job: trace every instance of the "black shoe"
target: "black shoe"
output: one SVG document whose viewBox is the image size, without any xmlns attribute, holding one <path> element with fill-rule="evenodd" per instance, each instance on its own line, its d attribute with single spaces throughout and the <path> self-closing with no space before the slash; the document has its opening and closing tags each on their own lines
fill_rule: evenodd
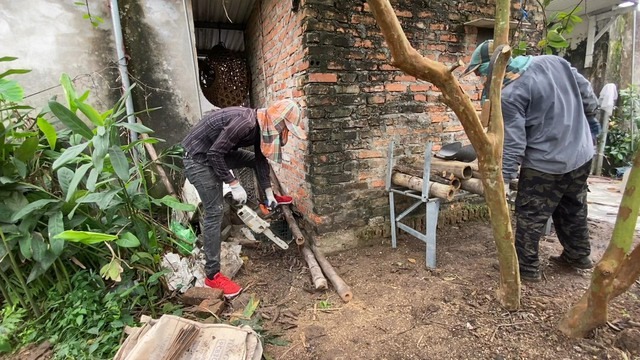
<svg viewBox="0 0 640 360">
<path fill-rule="evenodd" d="M 595 266 L 588 256 L 575 260 L 568 259 L 563 255 L 558 256 L 552 256 L 548 259 L 552 262 L 557 265 L 567 267 L 571 267 L 577 269 L 583 269 L 581 270 L 591 269 Z"/>
<path fill-rule="evenodd" d="M 520 278 L 522 281 L 531 282 L 540 282 L 541 280 L 541 275 L 539 271 L 526 271 L 520 270 Z"/>
</svg>

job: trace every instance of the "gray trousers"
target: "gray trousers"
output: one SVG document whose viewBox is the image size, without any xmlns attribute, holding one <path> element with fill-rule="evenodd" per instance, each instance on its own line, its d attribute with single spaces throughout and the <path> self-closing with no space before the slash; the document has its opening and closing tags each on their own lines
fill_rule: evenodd
<svg viewBox="0 0 640 360">
<path fill-rule="evenodd" d="M 206 261 L 205 266 L 205 273 L 208 278 L 211 278 L 220 271 L 221 227 L 223 216 L 223 210 L 224 206 L 223 201 L 222 187 L 223 183 L 215 175 L 213 168 L 195 161 L 186 156 L 183 159 L 185 174 L 190 183 L 196 188 L 201 199 L 204 209 L 203 233 L 204 241 L 204 252 Z M 230 169 L 235 169 L 245 167 L 255 168 L 255 155 L 249 151 L 240 149 L 229 153 L 225 157 L 225 161 Z"/>
</svg>

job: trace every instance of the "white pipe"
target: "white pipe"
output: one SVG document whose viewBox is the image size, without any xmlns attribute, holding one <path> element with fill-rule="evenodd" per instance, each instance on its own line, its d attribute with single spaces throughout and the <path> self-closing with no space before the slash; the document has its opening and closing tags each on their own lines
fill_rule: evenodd
<svg viewBox="0 0 640 360">
<path fill-rule="evenodd" d="M 118 61 L 118 66 L 121 78 L 123 90 L 125 92 L 131 87 L 128 74 L 126 56 L 125 58 L 124 44 L 120 19 L 118 4 L 117 0 L 110 0 L 111 13 Z M 132 124 L 136 123 L 134 107 L 131 94 L 128 95 L 125 101 L 126 110 L 128 123 Z M 138 133 L 129 129 L 131 142 L 137 141 L 138 137 Z"/>
</svg>

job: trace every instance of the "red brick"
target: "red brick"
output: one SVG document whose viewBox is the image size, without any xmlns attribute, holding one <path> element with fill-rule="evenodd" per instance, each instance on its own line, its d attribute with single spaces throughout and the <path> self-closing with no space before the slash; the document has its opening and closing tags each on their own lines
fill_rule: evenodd
<svg viewBox="0 0 640 360">
<path fill-rule="evenodd" d="M 456 36 L 452 34 L 441 34 L 439 37 L 440 41 L 451 42 L 457 42 L 459 41 L 457 37 L 458 36 Z"/>
<path fill-rule="evenodd" d="M 375 179 L 377 180 L 372 180 L 371 183 L 370 182 L 372 188 L 384 188 L 385 186 L 385 180 L 381 179 Z"/>
<path fill-rule="evenodd" d="M 388 64 L 381 64 L 383 65 L 379 65 L 378 68 L 379 70 L 388 71 L 393 71 L 398 70 L 397 68 Z"/>
<path fill-rule="evenodd" d="M 442 44 L 428 44 L 426 47 L 427 50 L 434 51 L 446 51 L 446 45 Z"/>
<path fill-rule="evenodd" d="M 412 84 L 414 85 L 410 85 L 410 90 L 414 92 L 427 91 L 431 89 L 431 85 L 427 84 Z"/>
<path fill-rule="evenodd" d="M 309 76 L 309 82 L 337 82 L 337 74 L 333 73 L 310 73 Z"/>
<path fill-rule="evenodd" d="M 404 17 L 409 18 L 413 17 L 413 16 L 412 12 L 408 11 L 396 10 L 395 11 L 396 16 L 400 17 Z"/>
<path fill-rule="evenodd" d="M 327 65 L 327 69 L 332 70 L 345 70 L 345 67 L 343 63 L 334 61 L 329 61 Z"/>
<path fill-rule="evenodd" d="M 426 95 L 421 94 L 418 94 L 414 95 L 414 100 L 419 101 L 426 101 L 427 98 Z"/>
<path fill-rule="evenodd" d="M 363 91 L 369 93 L 376 92 L 380 92 L 384 91 L 384 86 L 382 85 L 375 85 L 375 86 L 363 88 Z"/>
<path fill-rule="evenodd" d="M 432 124 L 433 123 L 445 122 L 450 120 L 450 117 L 447 115 L 443 113 L 429 113 Z"/>
<path fill-rule="evenodd" d="M 385 87 L 386 90 L 392 92 L 402 92 L 406 91 L 407 87 L 407 86 L 403 84 L 392 83 L 390 84 L 386 84 Z"/>
<path fill-rule="evenodd" d="M 395 81 L 408 82 L 412 82 L 416 81 L 416 78 L 414 76 L 406 75 L 399 75 L 394 78 Z"/>
<path fill-rule="evenodd" d="M 437 24 L 431 24 L 430 27 L 431 30 L 445 30 L 445 26 L 444 24 L 440 24 L 436 23 Z"/>
<path fill-rule="evenodd" d="M 431 18 L 433 14 L 431 12 L 423 11 L 418 14 L 419 19 L 420 18 Z"/>
<path fill-rule="evenodd" d="M 361 24 L 369 25 L 373 25 L 377 22 L 375 20 L 372 16 L 354 15 L 351 18 L 351 23 L 358 24 L 363 23 Z"/>
<path fill-rule="evenodd" d="M 463 125 L 456 125 L 454 126 L 450 126 L 444 129 L 445 132 L 455 132 L 462 131 L 465 129 L 461 126 Z"/>
<path fill-rule="evenodd" d="M 378 158 L 382 158 L 386 155 L 383 152 L 375 150 L 361 150 L 357 153 L 357 157 L 360 159 Z"/>
</svg>

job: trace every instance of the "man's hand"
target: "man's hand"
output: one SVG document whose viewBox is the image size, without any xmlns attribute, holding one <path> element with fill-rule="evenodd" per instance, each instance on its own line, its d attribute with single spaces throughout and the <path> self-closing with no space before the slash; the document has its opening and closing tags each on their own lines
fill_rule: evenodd
<svg viewBox="0 0 640 360">
<path fill-rule="evenodd" d="M 233 199 L 239 203 L 239 204 L 243 205 L 246 203 L 247 199 L 247 194 L 245 190 L 240 184 L 239 182 L 235 182 L 235 185 L 234 183 L 230 184 L 230 187 Z"/>
<path fill-rule="evenodd" d="M 267 188 L 266 187 L 265 192 L 266 197 L 265 204 L 270 210 L 274 209 L 277 205 L 278 203 L 275 198 L 272 188 Z"/>
</svg>

